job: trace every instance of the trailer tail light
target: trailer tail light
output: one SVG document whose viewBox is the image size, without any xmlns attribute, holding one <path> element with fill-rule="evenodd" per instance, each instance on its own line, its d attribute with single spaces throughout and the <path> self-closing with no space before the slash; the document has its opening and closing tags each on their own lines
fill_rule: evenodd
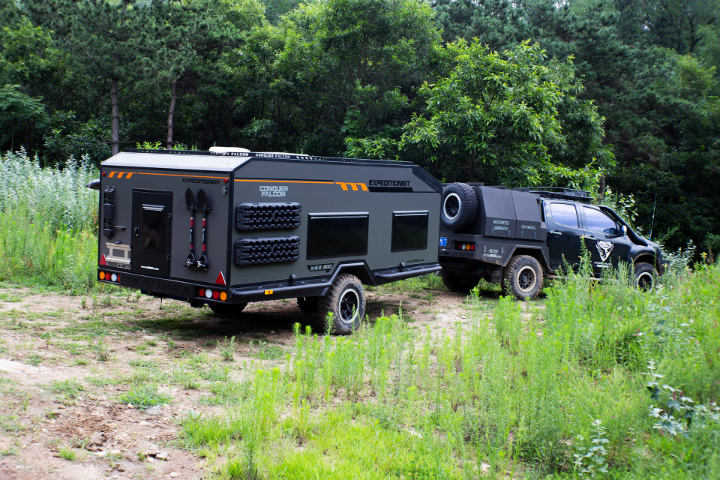
<svg viewBox="0 0 720 480">
<path fill-rule="evenodd" d="M 101 271 L 99 273 L 99 279 L 101 280 L 105 280 L 106 276 L 105 272 Z"/>
<path fill-rule="evenodd" d="M 212 294 L 212 298 L 216 300 L 219 299 L 220 295 L 221 294 L 217 291 L 214 291 Z"/>
<path fill-rule="evenodd" d="M 226 301 L 227 299 L 227 293 L 225 292 L 221 292 L 219 295 L 221 301 Z"/>
<path fill-rule="evenodd" d="M 461 243 L 459 242 L 455 245 L 457 245 L 457 249 L 463 251 L 474 251 L 475 249 L 475 244 L 473 243 Z"/>
<path fill-rule="evenodd" d="M 213 290 L 209 289 L 208 289 L 206 290 L 205 291 L 205 297 L 209 299 L 213 297 Z"/>
<path fill-rule="evenodd" d="M 115 282 L 119 281 L 119 276 L 117 274 L 113 273 L 112 273 L 110 277 L 111 281 Z"/>
<path fill-rule="evenodd" d="M 202 288 L 201 287 L 198 291 L 198 296 L 200 297 L 204 297 L 205 295 L 205 290 Z"/>
</svg>

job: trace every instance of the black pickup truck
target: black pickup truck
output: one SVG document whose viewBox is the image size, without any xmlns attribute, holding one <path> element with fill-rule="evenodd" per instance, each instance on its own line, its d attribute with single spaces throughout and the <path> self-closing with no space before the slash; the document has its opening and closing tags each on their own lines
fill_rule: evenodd
<svg viewBox="0 0 720 480">
<path fill-rule="evenodd" d="M 577 270 L 582 256 L 583 244 L 589 253 L 593 276 L 601 278 L 604 270 L 617 267 L 622 262 L 633 266 L 636 286 L 643 289 L 653 288 L 659 274 L 664 272 L 665 266 L 659 246 L 637 234 L 618 214 L 608 207 L 590 204 L 593 199 L 587 191 L 562 188 L 511 189 L 480 184 L 451 183 L 444 187 L 442 199 L 439 260 L 442 267 L 441 276 L 446 286 L 452 291 L 465 292 L 474 287 L 481 278 L 493 283 L 501 283 L 505 294 L 522 299 L 537 297 L 545 278 L 557 278 L 569 266 Z"/>
</svg>

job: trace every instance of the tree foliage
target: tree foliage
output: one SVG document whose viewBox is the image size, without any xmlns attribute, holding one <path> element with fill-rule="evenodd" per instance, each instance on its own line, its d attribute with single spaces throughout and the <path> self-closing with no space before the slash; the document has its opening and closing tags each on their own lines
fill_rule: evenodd
<svg viewBox="0 0 720 480">
<path fill-rule="evenodd" d="M 714 186 L 718 180 L 720 65 L 719 0 L 517 0 L 317 0 L 303 3 L 293 0 L 0 0 L 0 80 L 0 149 L 24 149 L 49 164 L 86 153 L 97 162 L 119 149 L 145 142 L 205 149 L 212 145 L 232 145 L 261 150 L 392 158 L 415 161 L 445 180 L 470 180 L 517 185 L 552 184 L 595 188 L 601 196 L 606 185 L 616 192 L 635 195 L 639 225 L 645 232 L 664 235 L 670 248 L 681 246 L 691 237 L 698 245 L 720 234 L 720 194 Z"/>
</svg>

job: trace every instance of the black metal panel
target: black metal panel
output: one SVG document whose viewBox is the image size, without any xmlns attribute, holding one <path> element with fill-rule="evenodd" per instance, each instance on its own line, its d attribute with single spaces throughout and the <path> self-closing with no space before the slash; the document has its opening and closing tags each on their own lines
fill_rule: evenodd
<svg viewBox="0 0 720 480">
<path fill-rule="evenodd" d="M 514 237 L 519 239 L 528 240 L 545 241 L 547 236 L 547 225 L 542 221 L 541 210 L 541 206 L 538 202 L 538 196 L 534 194 L 517 191 L 510 191 L 512 195 L 515 210 L 516 226 Z"/>
<path fill-rule="evenodd" d="M 480 206 L 480 216 L 484 220 L 483 229 L 483 234 L 487 236 L 500 237 L 508 238 L 514 235 L 516 228 L 516 219 L 512 193 L 510 190 L 488 187 L 481 187 L 476 190 L 479 194 Z"/>
<path fill-rule="evenodd" d="M 132 272 L 151 276 L 167 278 L 170 272 L 172 217 L 172 192 L 163 192 L 134 189 L 133 194 L 132 213 L 131 268 Z"/>
</svg>

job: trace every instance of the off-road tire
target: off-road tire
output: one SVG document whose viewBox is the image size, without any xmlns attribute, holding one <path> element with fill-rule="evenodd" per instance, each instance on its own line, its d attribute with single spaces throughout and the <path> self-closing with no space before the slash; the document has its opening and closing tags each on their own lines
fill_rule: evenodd
<svg viewBox="0 0 720 480">
<path fill-rule="evenodd" d="M 364 316 L 366 304 L 364 288 L 361 282 L 356 276 L 348 274 L 340 274 L 336 279 L 325 295 L 318 298 L 318 307 L 316 315 L 316 326 L 324 332 L 327 328 L 327 314 L 332 312 L 332 323 L 330 327 L 331 333 L 339 335 L 348 335 L 359 326 Z"/>
<path fill-rule="evenodd" d="M 440 270 L 440 276 L 445 286 L 452 292 L 467 294 L 473 288 L 478 284 L 479 278 L 475 277 L 464 277 L 453 273 L 444 269 Z"/>
<path fill-rule="evenodd" d="M 636 262 L 634 270 L 634 284 L 637 289 L 648 291 L 653 289 L 657 282 L 658 275 L 656 270 L 652 265 L 645 262 Z"/>
<path fill-rule="evenodd" d="M 473 188 L 469 185 L 462 183 L 452 183 L 444 188 L 442 194 L 441 221 L 444 227 L 453 232 L 460 232 L 469 227 L 474 223 L 477 217 L 478 209 L 478 198 Z"/>
<path fill-rule="evenodd" d="M 527 255 L 518 255 L 513 257 L 503 270 L 502 283 L 503 294 L 507 296 L 512 295 L 520 300 L 533 299 L 538 295 L 542 288 L 544 278 L 543 275 L 543 270 L 539 262 L 534 257 Z"/>
<path fill-rule="evenodd" d="M 319 297 L 314 296 L 312 297 L 301 297 L 297 298 L 298 307 L 300 308 L 301 312 L 307 315 L 311 315 L 317 313 L 319 301 Z"/>
<path fill-rule="evenodd" d="M 211 303 L 208 304 L 210 308 L 216 315 L 226 317 L 238 317 L 247 305 L 247 303 L 229 304 L 223 304 Z"/>
</svg>

